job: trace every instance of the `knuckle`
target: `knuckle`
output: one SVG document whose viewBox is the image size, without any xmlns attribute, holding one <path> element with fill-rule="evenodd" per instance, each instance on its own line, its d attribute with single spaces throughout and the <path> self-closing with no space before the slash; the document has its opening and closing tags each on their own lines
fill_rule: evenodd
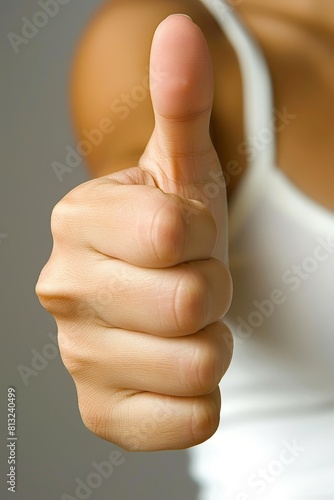
<svg viewBox="0 0 334 500">
<path fill-rule="evenodd" d="M 67 220 L 69 209 L 69 205 L 64 198 L 58 202 L 54 207 L 51 214 L 51 232 L 54 237 L 56 237 L 63 232 L 64 225 L 64 221 Z"/>
<path fill-rule="evenodd" d="M 53 310 L 51 302 L 52 302 L 51 297 L 55 297 L 50 275 L 50 266 L 48 262 L 44 267 L 40 275 L 35 287 L 35 291 L 41 304 L 44 308 L 50 312 Z"/>
<path fill-rule="evenodd" d="M 109 430 L 110 428 L 110 422 L 108 417 L 105 413 L 104 409 L 101 409 L 97 402 L 92 403 L 79 398 L 78 402 L 79 404 L 79 409 L 82 421 L 88 430 L 99 437 L 106 440 L 110 440 Z"/>
<path fill-rule="evenodd" d="M 189 430 L 195 443 L 200 443 L 210 438 L 216 431 L 219 425 L 220 419 L 220 405 L 215 404 L 209 396 L 204 398 L 196 398 L 193 403 L 189 426 Z"/>
<path fill-rule="evenodd" d="M 64 242 L 68 248 L 69 242 L 79 242 L 83 243 L 82 238 L 84 230 L 90 220 L 91 216 L 93 210 L 97 211 L 112 199 L 113 191 L 111 190 L 112 182 L 104 178 L 97 178 L 84 183 L 77 186 L 65 195 L 54 207 L 51 214 L 51 233 L 58 244 Z"/>
<path fill-rule="evenodd" d="M 72 235 L 75 229 L 78 225 L 80 221 L 85 215 L 92 202 L 92 198 L 99 198 L 100 191 L 97 188 L 101 187 L 102 183 L 99 179 L 94 179 L 77 186 L 66 194 L 55 206 L 52 211 L 51 218 L 51 231 L 54 237 L 58 239 Z"/>
<path fill-rule="evenodd" d="M 117 390 L 108 391 L 107 398 L 104 392 L 99 391 L 99 387 L 94 387 L 88 380 L 88 383 L 76 383 L 78 396 L 78 405 L 80 414 L 83 422 L 87 429 L 102 439 L 113 443 L 125 449 L 128 446 L 130 452 L 131 442 L 123 443 L 125 434 L 127 429 L 127 423 L 128 417 L 122 418 L 122 411 L 119 406 L 121 399 L 117 394 Z"/>
<path fill-rule="evenodd" d="M 217 386 L 221 378 L 223 369 L 222 366 L 222 357 L 214 344 L 213 344 L 202 339 L 194 344 L 187 357 L 183 357 L 183 375 L 189 391 L 193 395 L 203 395 L 211 393 Z"/>
<path fill-rule="evenodd" d="M 62 316 L 67 317 L 72 314 L 76 309 L 81 297 L 81 288 L 74 284 L 75 280 L 73 280 L 67 276 L 67 271 L 62 270 L 62 266 L 56 259 L 52 258 L 48 262 L 43 269 L 36 285 L 35 290 L 41 304 L 48 312 L 55 316 Z"/>
<path fill-rule="evenodd" d="M 78 222 L 79 214 L 79 205 L 70 202 L 70 195 L 68 195 L 56 204 L 52 211 L 51 218 L 51 232 L 54 238 L 54 239 L 61 240 L 65 237 L 67 238 L 74 233 L 73 232 Z"/>
<path fill-rule="evenodd" d="M 94 193 L 98 187 L 106 183 L 100 179 L 93 179 L 86 182 L 82 183 L 78 185 L 72 189 L 64 196 L 63 200 L 69 204 L 74 205 L 82 203 L 87 201 L 92 198 L 92 193 Z"/>
<path fill-rule="evenodd" d="M 35 293 L 37 296 L 42 305 L 44 306 L 44 300 L 48 294 L 48 288 L 46 284 L 47 282 L 47 276 L 46 278 L 47 272 L 47 265 L 45 265 L 42 270 L 40 274 L 37 282 L 35 286 Z"/>
<path fill-rule="evenodd" d="M 155 212 L 149 232 L 150 244 L 157 262 L 166 265 L 171 265 L 181 261 L 183 256 L 186 237 L 186 223 L 182 208 L 177 196 L 169 195 L 165 197 L 162 205 Z"/>
<path fill-rule="evenodd" d="M 200 271 L 192 266 L 187 265 L 187 272 L 183 272 L 177 283 L 174 295 L 173 306 L 175 320 L 178 330 L 184 334 L 191 334 L 197 332 L 205 325 L 209 310 L 209 298 L 210 300 L 208 285 L 204 277 Z"/>
<path fill-rule="evenodd" d="M 78 340 L 78 338 L 69 335 L 63 331 L 58 331 L 58 342 L 60 354 L 64 365 L 73 378 L 77 380 L 83 380 L 89 378 L 92 370 L 96 367 L 96 363 L 94 359 L 93 351 L 87 348 L 82 339 Z"/>
</svg>

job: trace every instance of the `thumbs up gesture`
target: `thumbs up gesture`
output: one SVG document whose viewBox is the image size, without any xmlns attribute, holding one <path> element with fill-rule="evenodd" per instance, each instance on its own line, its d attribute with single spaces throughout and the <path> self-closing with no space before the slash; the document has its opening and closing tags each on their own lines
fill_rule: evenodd
<svg viewBox="0 0 334 500">
<path fill-rule="evenodd" d="M 174 15 L 167 18 L 158 26 L 152 43 L 150 64 L 151 94 L 155 118 L 155 128 L 138 166 L 81 184 L 55 206 L 51 223 L 54 245 L 50 259 L 42 271 L 36 289 L 42 304 L 56 319 L 61 356 L 76 385 L 80 412 L 85 425 L 99 436 L 128 450 L 155 450 L 187 448 L 203 442 L 215 432 L 219 423 L 220 397 L 218 385 L 230 362 L 232 347 L 231 333 L 221 320 L 231 302 L 232 286 L 227 264 L 226 194 L 219 160 L 210 140 L 209 124 L 213 98 L 213 72 L 209 51 L 202 33 L 189 17 Z"/>
</svg>

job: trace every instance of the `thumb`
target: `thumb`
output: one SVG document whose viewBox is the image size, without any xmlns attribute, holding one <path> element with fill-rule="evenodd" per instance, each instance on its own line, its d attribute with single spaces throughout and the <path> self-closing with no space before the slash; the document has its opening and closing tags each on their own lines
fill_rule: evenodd
<svg viewBox="0 0 334 500">
<path fill-rule="evenodd" d="M 210 116 L 212 108 L 214 89 L 213 71 L 211 59 L 208 47 L 202 31 L 189 17 L 182 15 L 172 15 L 163 20 L 156 30 L 152 43 L 150 61 L 150 88 L 155 120 L 155 128 L 148 148 L 154 155 L 155 164 L 157 169 L 162 169 L 164 174 L 170 181 L 187 184 L 201 182 L 207 178 L 208 159 L 214 152 L 209 133 Z M 152 170 L 152 161 L 150 165 Z"/>
<path fill-rule="evenodd" d="M 219 160 L 210 138 L 209 127 L 213 101 L 214 87 L 213 69 L 209 50 L 202 31 L 190 18 L 180 15 L 171 15 L 161 22 L 154 35 L 151 49 L 150 66 L 150 89 L 155 118 L 155 126 L 152 136 L 138 165 L 152 176 L 156 186 L 166 192 L 173 193 L 189 199 L 200 201 L 206 204 L 214 218 L 218 232 L 214 256 L 227 263 L 228 259 L 227 242 L 227 209 L 225 184 Z"/>
</svg>

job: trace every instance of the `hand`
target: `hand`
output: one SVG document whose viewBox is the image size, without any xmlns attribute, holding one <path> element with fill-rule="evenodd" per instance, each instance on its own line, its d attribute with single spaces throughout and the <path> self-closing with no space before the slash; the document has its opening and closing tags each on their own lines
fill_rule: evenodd
<svg viewBox="0 0 334 500">
<path fill-rule="evenodd" d="M 151 74 L 159 76 L 151 79 L 151 93 L 155 116 L 155 129 L 138 166 L 90 181 L 74 189 L 55 207 L 51 222 L 54 244 L 52 254 L 41 274 L 36 289 L 42 304 L 56 318 L 61 356 L 76 385 L 80 412 L 85 425 L 99 436 L 128 450 L 154 450 L 187 448 L 205 441 L 216 431 L 219 422 L 220 398 L 218 384 L 229 365 L 232 353 L 232 337 L 227 327 L 220 319 L 227 311 L 231 301 L 232 285 L 227 263 L 226 193 L 220 164 L 209 135 L 209 124 L 213 98 L 213 71 L 207 45 L 200 29 L 187 17 L 175 15 L 167 18 L 157 28 L 152 45 L 150 65 Z"/>
</svg>

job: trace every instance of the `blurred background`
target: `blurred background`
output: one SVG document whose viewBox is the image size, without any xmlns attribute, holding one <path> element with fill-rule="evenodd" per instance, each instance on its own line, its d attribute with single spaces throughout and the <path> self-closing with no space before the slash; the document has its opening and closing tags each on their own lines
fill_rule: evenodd
<svg viewBox="0 0 334 500">
<path fill-rule="evenodd" d="M 1 415 L 0 430 L 0 499 L 13 498 L 13 493 L 7 492 L 6 477 L 9 467 L 7 463 L 7 387 L 15 387 L 17 400 L 17 485 L 15 498 L 22 500 L 65 500 L 82 499 L 113 500 L 136 500 L 197 499 L 197 486 L 190 479 L 187 471 L 188 461 L 187 452 L 128 453 L 92 435 L 82 424 L 77 405 L 76 392 L 71 378 L 61 362 L 56 343 L 56 325 L 52 318 L 42 309 L 34 292 L 34 287 L 41 269 L 49 257 L 52 245 L 49 223 L 52 208 L 69 190 L 88 179 L 84 162 L 59 177 L 52 166 L 54 162 L 65 163 L 66 148 L 75 146 L 68 108 L 68 78 L 73 52 L 79 36 L 90 17 L 103 1 L 56 0 L 13 0 L 0 3 L 1 38 L 1 175 L 0 198 L 1 330 L 2 338 L 0 400 Z M 114 461 L 113 471 L 110 465 L 112 457 Z M 119 449 L 119 454 L 109 455 Z"/>
</svg>

